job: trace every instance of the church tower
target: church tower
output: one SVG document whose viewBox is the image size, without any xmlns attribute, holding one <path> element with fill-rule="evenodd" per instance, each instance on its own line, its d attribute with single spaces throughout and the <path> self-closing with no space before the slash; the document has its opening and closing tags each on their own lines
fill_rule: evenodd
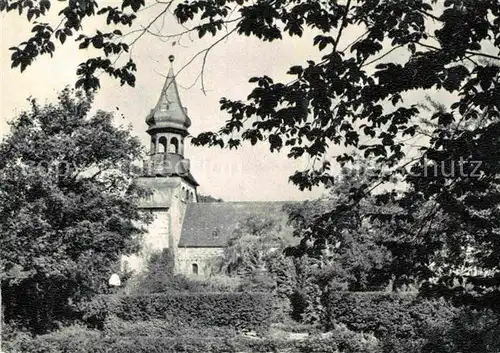
<svg viewBox="0 0 500 353">
<path fill-rule="evenodd" d="M 149 188 L 152 192 L 151 196 L 143 200 L 140 205 L 143 210 L 152 214 L 154 219 L 153 223 L 148 226 L 148 231 L 143 238 L 142 250 L 139 254 L 124 259 L 127 263 L 127 267 L 132 270 L 143 270 L 148 259 L 153 253 L 158 253 L 169 247 L 175 255 L 179 243 L 180 235 L 187 204 L 197 202 L 197 196 L 196 189 L 198 184 L 190 172 L 189 160 L 184 157 L 186 140 L 191 121 L 187 114 L 187 110 L 181 103 L 173 67 L 174 55 L 169 55 L 170 68 L 158 100 L 154 107 L 146 117 L 147 132 L 150 136 L 150 145 L 149 156 L 144 162 L 142 175 L 138 179 L 139 183 Z"/>
<path fill-rule="evenodd" d="M 187 114 L 187 108 L 183 107 L 181 102 L 173 69 L 174 56 L 170 54 L 169 59 L 171 65 L 158 101 L 146 118 L 146 122 L 148 126 L 147 133 L 151 136 L 150 151 L 150 157 L 145 166 L 147 168 L 144 174 L 166 175 L 178 175 L 186 177 L 195 186 L 197 186 L 196 182 L 189 173 L 189 161 L 184 158 L 184 153 L 185 139 L 188 134 L 188 129 L 191 125 L 191 121 Z"/>
</svg>

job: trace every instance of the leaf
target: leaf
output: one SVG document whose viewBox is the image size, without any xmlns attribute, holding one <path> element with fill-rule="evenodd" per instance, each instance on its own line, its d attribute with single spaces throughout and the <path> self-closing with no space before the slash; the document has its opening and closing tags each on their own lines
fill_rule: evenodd
<svg viewBox="0 0 500 353">
<path fill-rule="evenodd" d="M 303 71 L 303 70 L 302 66 L 292 66 L 287 73 L 288 74 L 297 75 L 301 75 Z"/>
</svg>

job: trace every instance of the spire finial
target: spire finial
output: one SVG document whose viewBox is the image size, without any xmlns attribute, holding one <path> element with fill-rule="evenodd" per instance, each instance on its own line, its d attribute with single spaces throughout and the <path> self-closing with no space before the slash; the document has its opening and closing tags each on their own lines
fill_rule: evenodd
<svg viewBox="0 0 500 353">
<path fill-rule="evenodd" d="M 175 56 L 173 55 L 169 55 L 168 60 L 169 58 L 170 63 L 173 63 L 174 59 L 175 61 Z"/>
</svg>

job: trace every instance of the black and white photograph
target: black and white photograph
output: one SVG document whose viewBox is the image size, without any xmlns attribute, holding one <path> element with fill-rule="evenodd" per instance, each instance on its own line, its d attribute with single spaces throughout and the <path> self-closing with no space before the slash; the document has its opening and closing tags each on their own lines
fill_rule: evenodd
<svg viewBox="0 0 500 353">
<path fill-rule="evenodd" d="M 500 353 L 500 0 L 0 0 L 0 353 Z"/>
</svg>

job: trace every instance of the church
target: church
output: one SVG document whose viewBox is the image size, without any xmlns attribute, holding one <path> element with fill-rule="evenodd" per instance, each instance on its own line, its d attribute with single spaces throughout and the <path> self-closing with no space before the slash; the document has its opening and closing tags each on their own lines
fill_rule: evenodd
<svg viewBox="0 0 500 353">
<path fill-rule="evenodd" d="M 277 215 L 286 228 L 286 216 L 283 210 L 284 202 L 226 202 L 198 203 L 197 189 L 199 185 L 191 171 L 189 160 L 185 158 L 185 142 L 191 122 L 186 108 L 182 105 L 173 68 L 174 57 L 170 55 L 169 60 L 171 65 L 158 101 L 146 118 L 147 131 L 151 139 L 149 155 L 145 161 L 142 174 L 137 181 L 152 190 L 151 196 L 140 203 L 141 210 L 152 213 L 154 220 L 148 227 L 147 232 L 144 236 L 141 251 L 137 254 L 125 257 L 123 263 L 127 269 L 139 272 L 144 269 L 150 255 L 170 248 L 175 258 L 174 272 L 183 275 L 206 277 L 210 275 L 210 264 L 214 258 L 222 255 L 226 245 L 241 221 L 250 216 Z"/>
</svg>

